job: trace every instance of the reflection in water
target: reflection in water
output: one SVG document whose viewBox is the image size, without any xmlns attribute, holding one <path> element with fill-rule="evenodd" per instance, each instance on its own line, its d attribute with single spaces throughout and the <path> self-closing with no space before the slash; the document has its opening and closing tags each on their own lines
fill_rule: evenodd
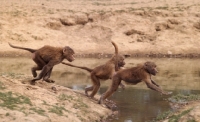
<svg viewBox="0 0 200 122">
<path fill-rule="evenodd" d="M 126 118 L 128 119 L 124 120 L 124 122 L 133 122 L 131 118 Z"/>
<path fill-rule="evenodd" d="M 149 121 L 154 119 L 157 115 L 161 114 L 164 112 L 171 110 L 169 103 L 167 100 L 170 96 L 164 96 L 154 91 L 146 89 L 140 89 L 132 87 L 128 87 L 124 90 L 123 90 L 119 88 L 113 95 L 110 99 L 116 102 L 118 107 L 117 110 L 119 111 L 119 115 L 118 116 L 110 117 L 107 122 L 149 122 Z M 180 94 L 188 95 L 189 94 L 200 94 L 200 90 L 173 90 L 173 95 Z M 87 86 L 84 85 L 73 85 L 71 88 L 82 90 Z M 99 94 L 105 93 L 104 92 L 108 89 L 105 86 L 100 88 Z"/>
<path fill-rule="evenodd" d="M 119 112 L 120 112 L 118 120 L 114 119 L 110 122 L 123 122 L 124 120 L 138 122 L 144 122 L 148 120 L 151 120 L 156 116 L 162 112 L 170 110 L 170 107 L 168 102 L 166 101 L 167 97 L 168 96 L 162 96 L 158 93 L 155 92 L 151 90 L 141 89 L 136 89 L 132 87 L 129 87 L 124 90 L 120 90 L 120 89 L 110 98 L 117 103 Z"/>
<path fill-rule="evenodd" d="M 159 114 L 163 112 L 167 111 L 171 109 L 167 100 L 168 96 L 163 96 L 158 93 L 147 88 L 144 83 L 139 83 L 139 84 L 131 86 L 132 85 L 126 86 L 125 90 L 119 89 L 113 95 L 110 99 L 116 102 L 118 106 L 119 112 L 119 117 L 114 118 L 110 118 L 110 122 L 146 122 L 153 119 Z M 161 88 L 169 91 L 173 91 L 174 95 L 179 93 L 186 94 L 196 93 L 200 93 L 200 65 L 196 65 L 199 63 L 200 59 L 154 59 L 134 59 L 129 58 L 125 59 L 126 67 L 134 66 L 139 63 L 144 62 L 148 60 L 153 61 L 157 64 L 159 72 L 153 79 L 159 84 Z M 60 64 L 54 67 L 51 78 L 55 80 L 57 84 L 61 85 L 77 90 L 84 90 L 84 88 L 91 85 L 90 76 L 88 72 L 83 70 L 66 66 Z M 35 65 L 31 59 L 27 58 L 21 58 L 18 57 L 14 58 L 0 58 L 0 73 L 22 73 L 28 75 L 32 77 L 30 69 Z M 77 59 L 71 64 L 86 66 L 92 68 L 101 64 L 107 61 L 109 59 L 92 59 L 88 58 L 86 59 Z M 104 93 L 107 89 L 111 82 L 110 80 L 101 82 L 101 89 L 99 90 L 99 94 Z"/>
</svg>

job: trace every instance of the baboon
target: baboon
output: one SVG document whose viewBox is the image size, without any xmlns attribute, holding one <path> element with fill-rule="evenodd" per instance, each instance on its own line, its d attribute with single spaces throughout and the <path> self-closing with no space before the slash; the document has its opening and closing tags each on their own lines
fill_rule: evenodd
<svg viewBox="0 0 200 122">
<path fill-rule="evenodd" d="M 34 49 L 28 48 L 23 47 L 15 46 L 9 43 L 9 45 L 13 48 L 15 48 L 29 51 L 30 52 L 34 55 L 32 55 L 32 60 L 38 65 L 33 67 L 32 67 L 31 71 L 33 76 L 35 78 L 31 80 L 31 84 L 35 85 L 35 81 L 39 80 L 43 78 L 44 81 L 49 82 L 56 82 L 50 79 L 49 79 L 54 65 L 56 65 L 63 61 L 65 59 L 66 59 L 70 62 L 71 62 L 75 59 L 73 55 L 75 54 L 74 50 L 68 46 L 62 47 L 54 47 L 47 45 L 44 46 L 38 49 Z M 42 70 L 38 76 L 36 70 Z"/>
<path fill-rule="evenodd" d="M 140 64 L 135 67 L 124 69 L 119 71 L 114 75 L 112 79 L 112 83 L 110 87 L 106 92 L 102 94 L 99 100 L 100 105 L 101 104 L 104 104 L 104 100 L 106 99 L 114 93 L 117 89 L 122 80 L 129 84 L 135 85 L 143 81 L 146 83 L 147 87 L 151 89 L 159 92 L 166 95 L 170 94 L 170 92 L 163 91 L 159 86 L 159 85 L 154 82 L 151 77 L 151 75 L 156 75 L 157 71 L 158 72 L 156 68 L 156 64 L 154 62 L 150 62 L 148 61 L 143 64 Z"/>
<path fill-rule="evenodd" d="M 68 63 L 62 62 L 62 64 L 63 64 L 74 67 L 83 69 L 88 71 L 89 72 L 90 72 L 92 83 L 93 81 L 93 86 L 92 86 L 85 88 L 85 92 L 86 96 L 93 98 L 94 98 L 95 94 L 96 94 L 100 87 L 100 80 L 103 80 L 112 79 L 112 77 L 116 71 L 117 71 L 122 67 L 125 65 L 124 58 L 124 56 L 118 54 L 118 49 L 117 45 L 113 42 L 112 43 L 115 48 L 115 53 L 110 60 L 108 60 L 105 64 L 98 66 L 93 69 L 86 67 L 76 66 Z M 88 96 L 88 91 L 92 91 L 93 92 L 89 95 Z M 125 85 L 121 84 L 122 87 L 125 87 L 123 86 Z"/>
</svg>

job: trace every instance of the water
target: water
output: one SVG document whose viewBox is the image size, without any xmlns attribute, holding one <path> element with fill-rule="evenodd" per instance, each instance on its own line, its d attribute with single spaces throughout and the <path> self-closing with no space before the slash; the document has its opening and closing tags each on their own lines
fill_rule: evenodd
<svg viewBox="0 0 200 122">
<path fill-rule="evenodd" d="M 157 115 L 166 111 L 171 110 L 169 103 L 167 100 L 168 96 L 163 96 L 158 93 L 147 88 L 144 83 L 140 83 L 136 85 L 126 85 L 125 91 L 120 88 L 109 98 L 117 103 L 119 112 L 119 115 L 109 119 L 109 122 L 147 122 L 151 120 L 157 116 Z M 199 66 L 200 59 L 159 59 L 155 58 L 151 59 L 150 58 L 146 59 L 127 58 L 125 67 L 130 67 L 134 66 L 139 63 L 147 61 L 154 61 L 157 65 L 159 73 L 156 76 L 152 77 L 156 82 L 156 83 L 160 85 L 162 89 L 173 92 L 173 95 L 180 93 L 185 94 L 200 94 L 200 64 Z M 73 89 L 80 90 L 84 90 L 85 87 L 91 85 L 90 77 L 88 72 L 83 70 L 66 66 L 60 64 L 54 67 L 51 78 L 55 80 L 57 84 L 65 86 Z M 30 68 L 35 64 L 31 59 L 27 58 L 15 57 L 17 58 L 0 58 L 0 73 L 19 73 L 29 75 L 31 76 Z M 91 68 L 96 66 L 102 64 L 109 59 L 92 59 L 88 58 L 86 59 L 76 59 L 72 64 L 91 67 Z M 112 81 L 109 80 L 101 82 L 101 89 L 99 90 L 99 94 L 104 93 Z"/>
</svg>

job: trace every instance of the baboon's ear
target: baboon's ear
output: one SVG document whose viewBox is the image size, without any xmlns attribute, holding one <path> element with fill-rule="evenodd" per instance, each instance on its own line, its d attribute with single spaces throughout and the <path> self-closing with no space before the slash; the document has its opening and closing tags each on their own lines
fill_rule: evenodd
<svg viewBox="0 0 200 122">
<path fill-rule="evenodd" d="M 66 51 L 66 48 L 63 48 L 63 53 L 67 52 Z"/>
<path fill-rule="evenodd" d="M 148 61 L 144 63 L 144 67 L 147 71 L 148 69 L 148 73 L 151 67 L 151 63 Z"/>
<path fill-rule="evenodd" d="M 68 49 L 68 47 L 66 45 L 63 49 L 63 53 L 66 53 Z"/>
</svg>

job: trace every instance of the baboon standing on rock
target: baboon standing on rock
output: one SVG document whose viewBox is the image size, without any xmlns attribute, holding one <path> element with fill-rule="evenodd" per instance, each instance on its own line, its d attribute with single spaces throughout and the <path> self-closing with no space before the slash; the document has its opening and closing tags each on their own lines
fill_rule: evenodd
<svg viewBox="0 0 200 122">
<path fill-rule="evenodd" d="M 9 45 L 13 48 L 15 48 L 29 51 L 30 52 L 33 54 L 32 57 L 33 61 L 38 65 L 33 67 L 32 67 L 31 71 L 33 76 L 35 78 L 31 80 L 31 84 L 35 84 L 35 81 L 39 80 L 43 78 L 46 82 L 56 82 L 52 80 L 50 79 L 49 79 L 54 65 L 56 65 L 63 61 L 65 59 L 66 59 L 70 62 L 72 62 L 74 60 L 74 56 L 73 55 L 75 54 L 73 50 L 73 49 L 68 46 L 62 47 L 54 47 L 46 45 L 38 49 L 34 49 L 28 48 L 23 47 L 15 46 L 9 43 Z M 36 72 L 38 70 L 42 70 L 38 76 Z"/>
<path fill-rule="evenodd" d="M 124 56 L 118 54 L 118 49 L 117 45 L 113 42 L 111 42 L 115 48 L 115 55 L 113 55 L 111 59 L 106 62 L 105 64 L 98 66 L 93 69 L 91 69 L 87 67 L 76 66 L 68 63 L 62 62 L 62 64 L 63 64 L 74 67 L 83 69 L 88 71 L 89 72 L 90 72 L 92 83 L 93 81 L 93 86 L 92 86 L 85 88 L 85 94 L 89 97 L 93 98 L 98 91 L 100 87 L 100 80 L 103 80 L 112 79 L 112 77 L 116 72 L 117 71 L 121 68 L 119 67 L 123 67 L 125 64 L 124 60 Z M 88 91 L 92 91 L 93 92 L 89 95 L 88 96 Z M 121 85 L 123 87 L 124 87 L 122 83 Z"/>
<path fill-rule="evenodd" d="M 113 77 L 111 87 L 103 94 L 102 95 L 99 101 L 100 104 L 103 104 L 105 99 L 106 99 L 114 93 L 117 89 L 122 80 L 129 84 L 133 84 L 134 85 L 143 81 L 146 83 L 147 87 L 151 89 L 166 95 L 170 94 L 170 92 L 166 92 L 161 89 L 158 84 L 157 84 L 152 80 L 151 75 L 157 75 L 155 74 L 159 71 L 156 70 L 156 66 L 154 62 L 146 62 L 143 64 L 139 64 L 138 66 L 126 69 L 121 70 L 116 73 Z"/>
</svg>

